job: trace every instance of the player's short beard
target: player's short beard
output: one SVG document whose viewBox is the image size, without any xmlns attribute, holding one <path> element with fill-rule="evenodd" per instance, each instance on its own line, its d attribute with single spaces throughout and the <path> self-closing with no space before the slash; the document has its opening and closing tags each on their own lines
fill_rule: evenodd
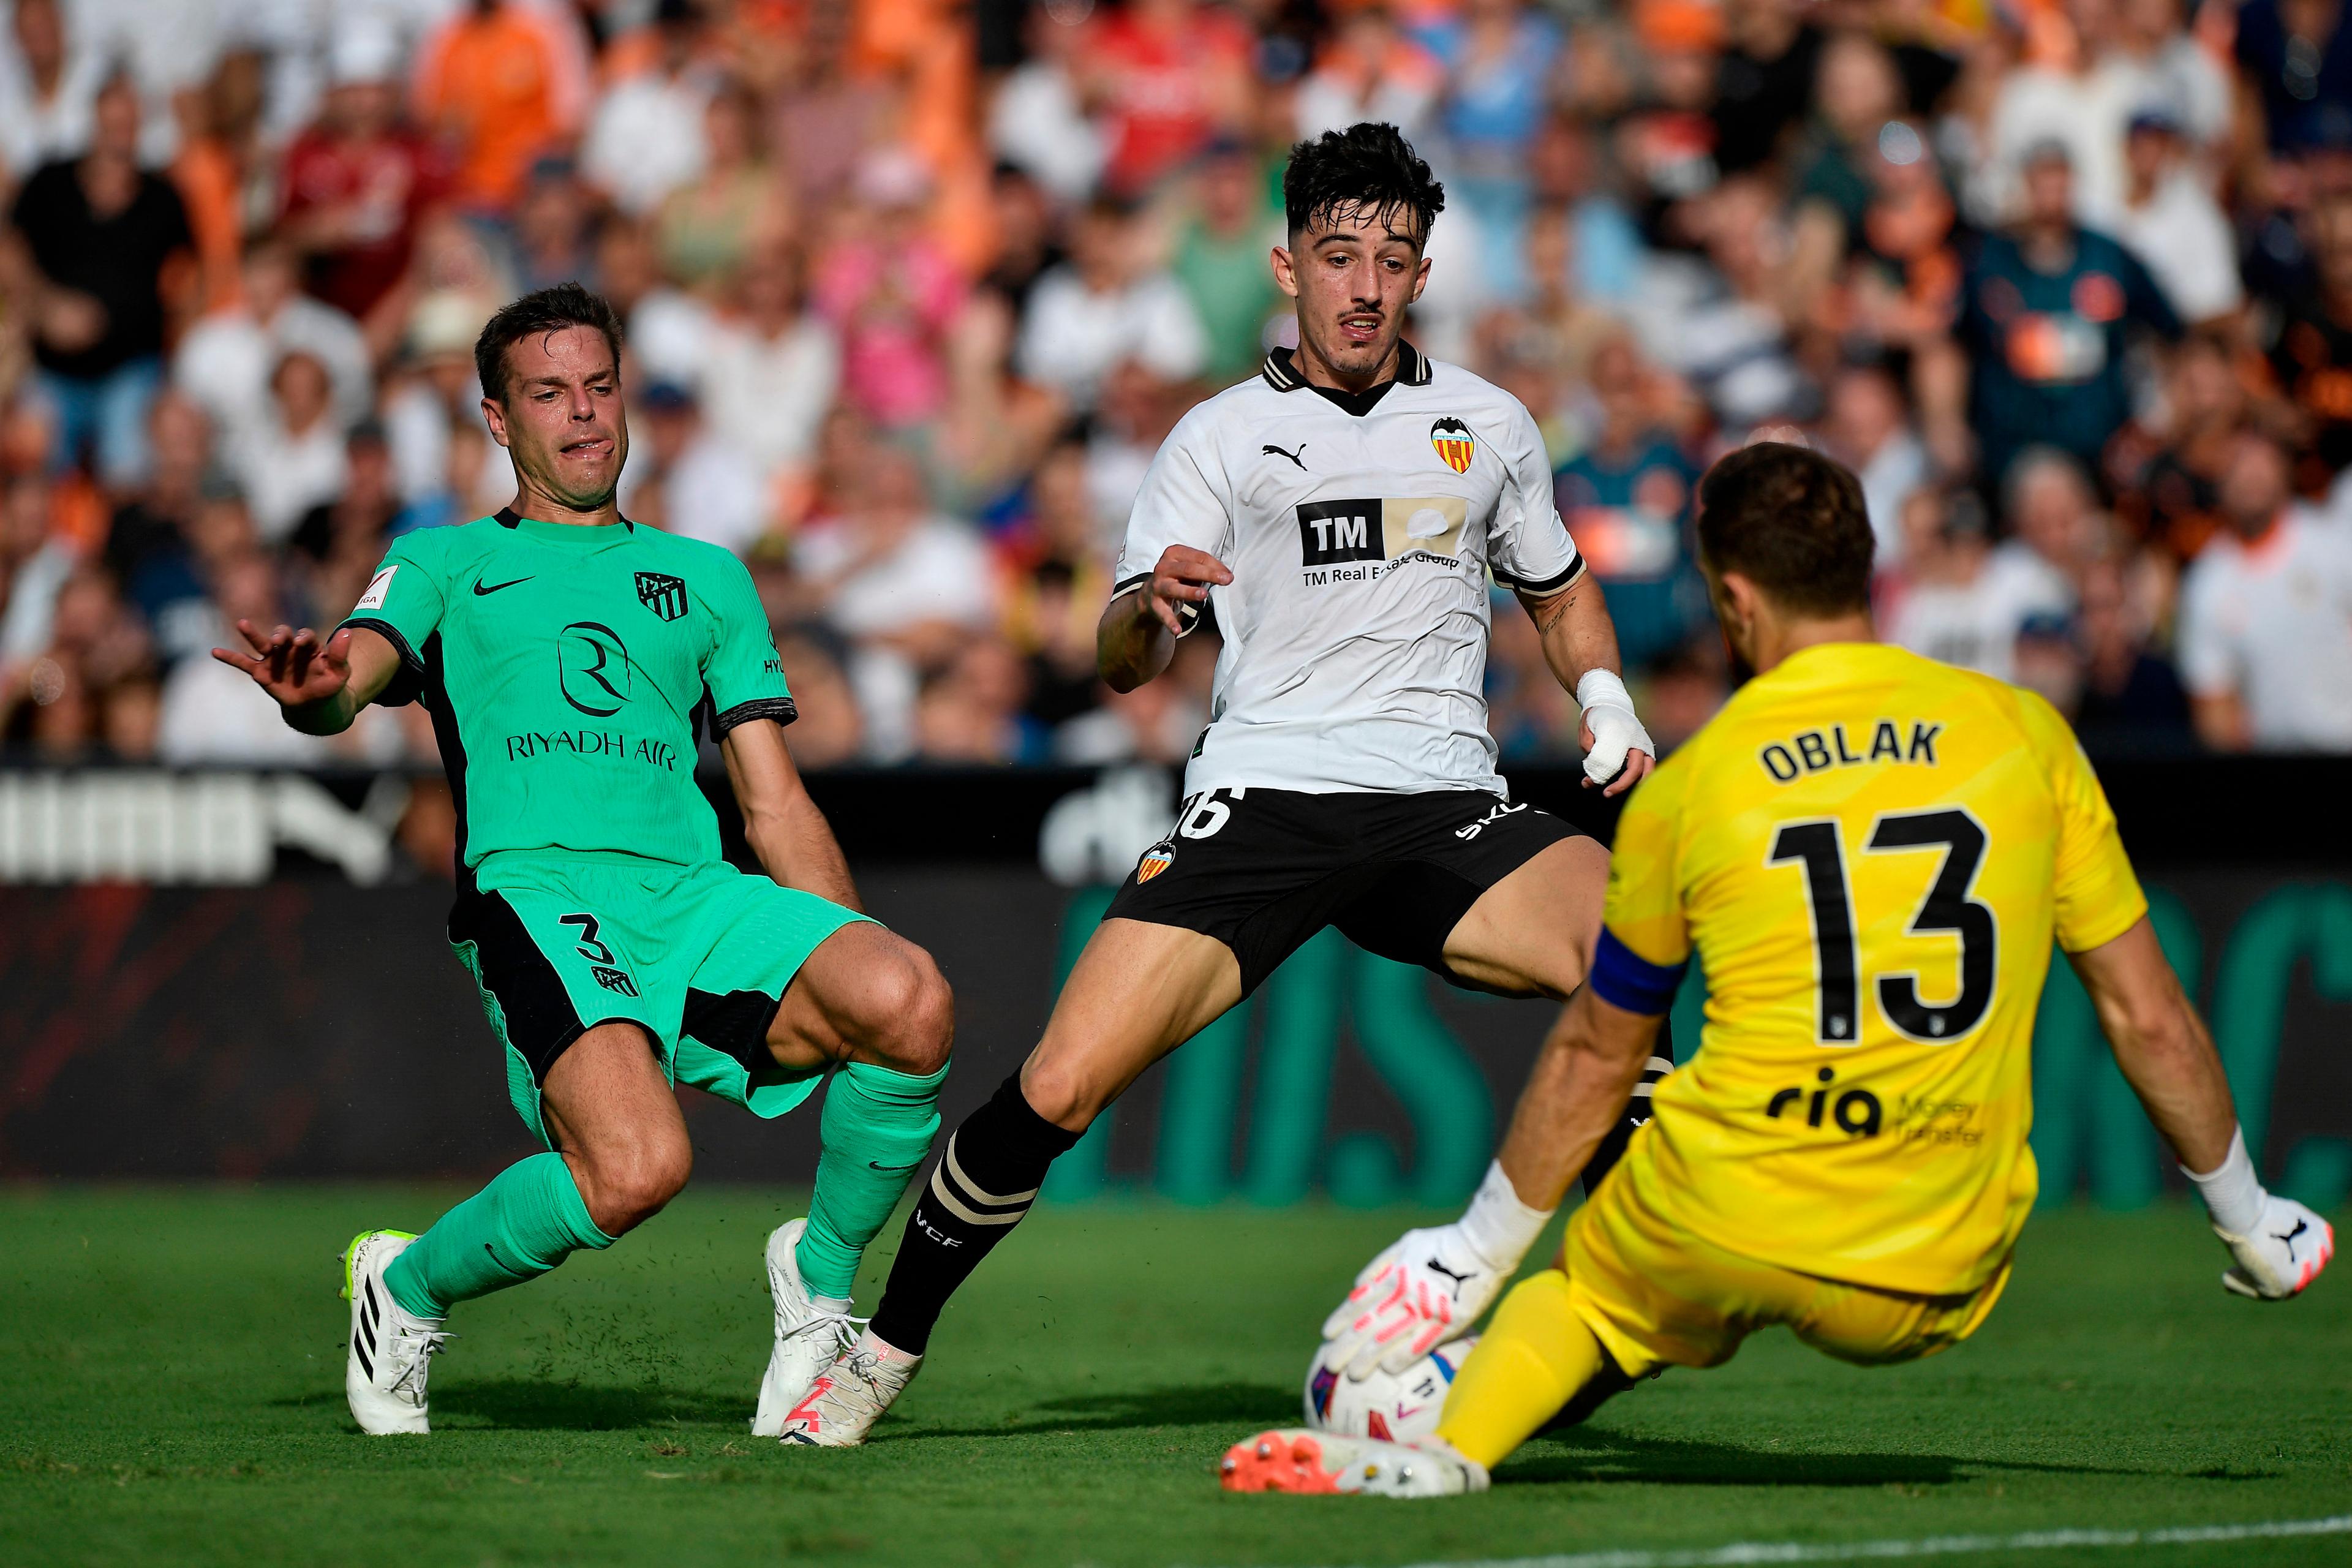
<svg viewBox="0 0 2352 1568">
<path fill-rule="evenodd" d="M 1369 374 L 1390 363 L 1403 334 L 1402 313 L 1383 311 L 1381 334 L 1371 343 L 1360 346 L 1349 342 L 1334 321 L 1328 325 L 1328 337 L 1313 336 L 1312 347 L 1324 364 L 1349 378 Z M 1298 321 L 1303 348 L 1311 335 L 1303 311 Z"/>
<path fill-rule="evenodd" d="M 1360 347 L 1348 340 L 1336 324 L 1332 325 L 1330 338 L 1318 345 L 1327 363 L 1353 371 L 1372 369 L 1387 362 L 1402 335 L 1402 315 L 1383 313 L 1381 334 L 1371 343 Z M 1360 363 L 1351 363 L 1349 357 L 1359 353 L 1365 353 L 1369 357 Z"/>
</svg>

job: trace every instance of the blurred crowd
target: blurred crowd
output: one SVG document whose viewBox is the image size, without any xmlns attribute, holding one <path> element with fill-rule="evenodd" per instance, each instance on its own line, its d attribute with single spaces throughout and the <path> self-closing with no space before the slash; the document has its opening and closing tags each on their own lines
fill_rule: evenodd
<svg viewBox="0 0 2352 1568">
<path fill-rule="evenodd" d="M 1724 700 L 1729 680 L 1692 555 L 1691 490 L 1709 458 L 1760 434 L 1809 440 L 1857 469 L 1879 541 L 1881 623 L 1895 641 L 2042 691 L 2098 749 L 2352 750 L 2352 25 L 2341 0 L 1 0 L 0 745 L 48 758 L 388 764 L 431 760 L 431 731 L 405 710 L 328 742 L 293 734 L 241 677 L 204 657 L 235 619 L 332 625 L 394 536 L 496 510 L 513 489 L 478 412 L 470 343 L 491 310 L 520 290 L 573 278 L 612 297 L 628 321 L 626 515 L 738 551 L 760 584 L 803 717 L 792 734 L 803 764 L 1180 761 L 1205 720 L 1214 637 L 1188 638 L 1171 677 L 1120 698 L 1095 679 L 1092 637 L 1127 510 L 1157 445 L 1186 409 L 1296 336 L 1266 268 L 1289 143 L 1365 118 L 1396 122 L 1434 163 L 1449 192 L 1413 340 L 1507 386 L 1543 426 L 1567 522 L 1606 588 L 1646 721 L 1670 746 Z M 1577 723 L 1525 617 L 1498 597 L 1488 694 L 1507 757 L 1572 757 Z"/>
</svg>

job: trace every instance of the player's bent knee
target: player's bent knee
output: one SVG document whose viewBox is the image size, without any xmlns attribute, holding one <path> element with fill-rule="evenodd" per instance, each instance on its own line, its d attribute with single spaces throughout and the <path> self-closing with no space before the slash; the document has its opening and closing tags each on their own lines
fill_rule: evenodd
<svg viewBox="0 0 2352 1568">
<path fill-rule="evenodd" d="M 953 991 L 929 953 L 912 943 L 898 941 L 887 959 L 873 965 L 865 977 L 849 1020 L 852 1043 L 897 1070 L 920 1076 L 935 1073 L 948 1063 L 954 1030 Z"/>
<path fill-rule="evenodd" d="M 692 1165 L 691 1145 L 682 1132 L 677 1137 L 655 1140 L 587 1159 L 579 1184 L 592 1221 L 608 1236 L 619 1237 L 658 1214 L 687 1184 Z"/>
<path fill-rule="evenodd" d="M 1021 1071 L 1021 1084 L 1024 1099 L 1042 1119 L 1067 1131 L 1083 1132 L 1110 1099 L 1096 1081 L 1066 1062 L 1043 1061 L 1034 1055 Z"/>
<path fill-rule="evenodd" d="M 920 1075 L 934 1073 L 945 1067 L 951 1053 L 955 1025 L 953 991 L 930 957 L 919 950 L 921 975 L 913 1005 L 909 1007 L 902 1029 L 898 1064 L 903 1070 Z"/>
</svg>

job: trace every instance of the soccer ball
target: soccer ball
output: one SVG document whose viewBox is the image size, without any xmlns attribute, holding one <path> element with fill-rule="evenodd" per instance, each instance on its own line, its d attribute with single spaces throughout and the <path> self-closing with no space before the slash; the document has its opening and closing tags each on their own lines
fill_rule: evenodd
<svg viewBox="0 0 2352 1568">
<path fill-rule="evenodd" d="M 1475 1334 L 1442 1345 L 1398 1374 L 1377 1369 L 1362 1381 L 1351 1381 L 1329 1357 L 1330 1345 L 1321 1347 L 1309 1365 L 1304 1393 L 1305 1416 L 1309 1427 L 1341 1435 L 1411 1443 L 1436 1430 L 1449 1386 L 1478 1341 Z"/>
</svg>

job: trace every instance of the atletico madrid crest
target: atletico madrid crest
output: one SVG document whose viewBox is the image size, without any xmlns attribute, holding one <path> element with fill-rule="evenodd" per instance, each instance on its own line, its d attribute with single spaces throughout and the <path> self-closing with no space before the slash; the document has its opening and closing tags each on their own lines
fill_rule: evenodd
<svg viewBox="0 0 2352 1568">
<path fill-rule="evenodd" d="M 1451 416 L 1437 419 L 1431 427 L 1430 439 L 1438 456 L 1457 474 L 1465 473 L 1476 453 L 1476 439 L 1465 422 Z"/>
<path fill-rule="evenodd" d="M 673 621 L 683 616 L 688 609 L 687 585 L 682 579 L 671 575 L 639 571 L 635 575 L 635 584 L 641 604 L 665 621 Z"/>
</svg>

